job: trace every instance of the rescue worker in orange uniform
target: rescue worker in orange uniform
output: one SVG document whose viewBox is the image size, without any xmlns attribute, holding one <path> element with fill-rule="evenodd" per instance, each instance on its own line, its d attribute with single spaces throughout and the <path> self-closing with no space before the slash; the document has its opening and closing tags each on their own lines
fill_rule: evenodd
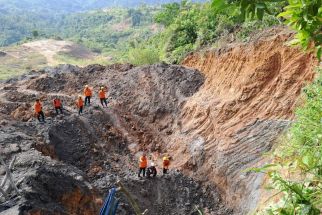
<svg viewBox="0 0 322 215">
<path fill-rule="evenodd" d="M 60 99 L 56 97 L 53 101 L 54 108 L 55 108 L 57 116 L 59 114 L 59 110 L 61 114 L 63 114 L 62 105 L 62 103 Z"/>
<path fill-rule="evenodd" d="M 79 110 L 78 113 L 79 115 L 83 113 L 83 110 L 84 102 L 81 95 L 79 95 L 78 100 L 77 98 L 76 104 Z"/>
<path fill-rule="evenodd" d="M 145 153 L 140 157 L 139 162 L 139 171 L 138 175 L 139 179 L 141 176 L 141 172 L 143 172 L 143 177 L 145 177 L 146 170 L 148 163 L 147 158 Z"/>
<path fill-rule="evenodd" d="M 169 170 L 170 160 L 169 156 L 167 155 L 166 154 L 163 158 L 163 174 L 167 174 L 168 170 Z"/>
<path fill-rule="evenodd" d="M 45 122 L 45 119 L 44 114 L 42 109 L 42 105 L 39 99 L 36 99 L 36 101 L 34 105 L 34 109 L 36 114 L 39 121 L 40 122 Z"/>
<path fill-rule="evenodd" d="M 104 103 L 107 108 L 107 101 L 105 89 L 107 88 L 101 87 L 99 93 L 99 95 L 100 101 L 103 107 L 104 107 Z"/>
<path fill-rule="evenodd" d="M 86 85 L 84 90 L 85 100 L 85 107 L 87 104 L 90 105 L 90 100 L 92 96 L 92 91 L 88 85 Z"/>
</svg>

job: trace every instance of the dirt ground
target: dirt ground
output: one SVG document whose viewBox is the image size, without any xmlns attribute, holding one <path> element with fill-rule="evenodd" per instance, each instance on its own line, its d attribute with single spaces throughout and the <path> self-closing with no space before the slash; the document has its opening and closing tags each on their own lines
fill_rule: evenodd
<svg viewBox="0 0 322 215">
<path fill-rule="evenodd" d="M 167 123 L 178 113 L 183 102 L 200 88 L 205 78 L 197 71 L 178 66 L 161 64 L 134 69 L 131 65 L 115 65 L 107 67 L 94 65 L 83 68 L 64 66 L 44 71 L 32 72 L 20 78 L 9 80 L 1 85 L 1 134 L 0 144 L 1 154 L 8 163 L 16 155 L 17 163 L 14 170 L 14 179 L 19 181 L 20 196 L 13 192 L 10 201 L 4 201 L 0 206 L 0 214 L 28 213 L 33 214 L 97 214 L 102 201 L 110 188 L 114 186 L 117 180 L 121 180 L 140 205 L 142 210 L 148 209 L 148 214 L 197 214 L 197 209 L 204 210 L 208 214 L 227 214 L 233 211 L 222 204 L 220 193 L 216 187 L 202 184 L 174 169 L 165 177 L 161 177 L 161 156 L 164 151 L 159 137 L 153 134 L 154 130 L 166 130 Z M 154 179 L 138 179 L 137 174 L 138 157 L 145 150 L 158 165 L 159 176 Z M 86 83 L 91 83 L 95 93 L 90 107 L 86 107 L 83 115 L 78 116 L 75 106 L 76 98 Z M 32 114 L 32 105 L 35 98 L 41 98 L 47 120 L 45 124 L 38 123 Z M 109 108 L 101 108 L 96 94 L 100 86 L 109 86 Z M 52 99 L 57 96 L 62 99 L 65 114 L 57 117 L 52 109 Z M 119 214 L 134 214 L 127 200 L 119 193 L 118 196 L 121 200 Z M 152 122 L 158 122 L 159 127 L 149 127 Z"/>
<path fill-rule="evenodd" d="M 138 202 L 142 210 L 148 209 L 148 214 L 198 214 L 197 209 L 203 210 L 207 214 L 245 214 L 255 208 L 259 200 L 263 174 L 248 173 L 243 170 L 266 163 L 263 154 L 271 149 L 277 138 L 287 127 L 293 118 L 293 113 L 303 86 L 313 80 L 316 61 L 313 56 L 284 44 L 293 34 L 282 29 L 274 29 L 263 34 L 260 39 L 255 39 L 249 44 L 233 44 L 223 48 L 189 55 L 183 62 L 183 66 L 160 64 L 142 67 L 134 67 L 128 64 L 107 66 L 91 65 L 83 68 L 67 65 L 32 72 L 14 79 L 8 80 L 0 84 L 0 152 L 7 163 L 16 155 L 17 161 L 14 171 L 14 179 L 22 193 L 18 195 L 11 191 L 10 200 L 0 203 L 0 214 L 97 214 L 107 192 L 118 179 L 122 181 Z M 165 177 L 160 176 L 152 180 L 137 178 L 138 159 L 143 151 L 147 152 L 150 160 L 155 162 L 160 173 L 162 157 L 167 152 L 171 157 L 171 173 Z M 75 104 L 76 99 L 87 83 L 94 89 L 91 107 L 86 107 L 83 115 L 78 116 Z M 32 104 L 36 98 L 40 98 L 43 103 L 47 121 L 43 124 L 38 123 L 33 115 Z M 98 99 L 98 90 L 100 86 L 108 86 L 108 108 L 102 108 Z M 56 117 L 52 107 L 52 99 L 57 96 L 62 99 L 65 115 Z M 134 214 L 125 197 L 120 195 L 121 202 L 119 214 Z M 4 177 L 4 169 L 0 170 L 0 177 Z"/>
</svg>

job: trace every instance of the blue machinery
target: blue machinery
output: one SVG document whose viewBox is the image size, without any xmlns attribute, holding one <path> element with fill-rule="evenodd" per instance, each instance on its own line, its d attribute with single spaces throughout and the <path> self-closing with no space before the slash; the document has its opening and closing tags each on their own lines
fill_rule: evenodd
<svg viewBox="0 0 322 215">
<path fill-rule="evenodd" d="M 123 192 L 122 193 L 126 196 L 134 210 L 136 215 L 143 215 L 147 213 L 147 210 L 146 210 L 142 213 L 137 203 L 132 197 L 128 191 L 124 188 L 123 184 L 119 181 L 117 182 L 118 188 L 113 188 L 110 190 L 108 195 L 104 202 L 103 206 L 100 211 L 100 215 L 116 215 L 117 207 L 118 209 L 119 202 L 115 197 L 117 191 Z"/>
<path fill-rule="evenodd" d="M 100 215 L 115 215 L 118 207 L 119 202 L 115 197 L 116 192 L 116 188 L 112 188 L 109 193 L 108 197 L 106 199 L 102 208 L 101 207 Z"/>
</svg>

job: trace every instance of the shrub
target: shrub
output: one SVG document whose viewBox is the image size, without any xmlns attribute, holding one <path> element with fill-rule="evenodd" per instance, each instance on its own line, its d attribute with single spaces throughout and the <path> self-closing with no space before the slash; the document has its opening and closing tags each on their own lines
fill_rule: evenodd
<svg viewBox="0 0 322 215">
<path fill-rule="evenodd" d="M 129 62 L 135 65 L 145 65 L 152 64 L 156 63 L 160 61 L 158 51 L 152 48 L 135 48 L 130 50 L 128 55 L 129 57 Z"/>
<path fill-rule="evenodd" d="M 270 179 L 269 188 L 274 190 L 282 196 L 277 202 L 273 202 L 260 213 L 265 214 L 287 214 L 319 215 L 322 211 L 322 192 L 321 188 L 322 184 L 322 109 L 322 71 L 320 68 L 318 79 L 312 84 L 304 89 L 305 101 L 304 105 L 300 107 L 296 110 L 296 120 L 292 125 L 285 137 L 285 141 L 281 143 L 274 153 L 274 163 L 262 168 L 256 169 L 256 171 L 263 171 L 267 173 Z"/>
</svg>

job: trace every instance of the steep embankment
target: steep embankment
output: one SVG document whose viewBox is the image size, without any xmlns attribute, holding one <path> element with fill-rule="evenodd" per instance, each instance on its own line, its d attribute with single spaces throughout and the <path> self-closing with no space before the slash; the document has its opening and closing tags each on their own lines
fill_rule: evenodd
<svg viewBox="0 0 322 215">
<path fill-rule="evenodd" d="M 179 131 L 174 137 L 169 151 L 175 151 L 175 157 L 181 157 L 178 166 L 182 166 L 187 173 L 205 182 L 215 182 L 224 192 L 226 201 L 243 211 L 253 210 L 259 197 L 259 190 L 263 176 L 259 174 L 242 172 L 247 168 L 259 165 L 263 159 L 262 154 L 270 150 L 276 138 L 287 126 L 292 118 L 297 99 L 300 94 L 302 87 L 313 80 L 316 61 L 312 55 L 303 53 L 299 49 L 285 45 L 293 33 L 274 29 L 263 33 L 260 37 L 249 44 L 232 44 L 217 50 L 191 54 L 183 61 L 184 65 L 200 70 L 206 77 L 205 83 L 199 91 L 190 98 L 183 108 L 180 117 L 180 124 Z M 184 136 L 183 141 L 178 141 L 178 136 Z"/>
</svg>

